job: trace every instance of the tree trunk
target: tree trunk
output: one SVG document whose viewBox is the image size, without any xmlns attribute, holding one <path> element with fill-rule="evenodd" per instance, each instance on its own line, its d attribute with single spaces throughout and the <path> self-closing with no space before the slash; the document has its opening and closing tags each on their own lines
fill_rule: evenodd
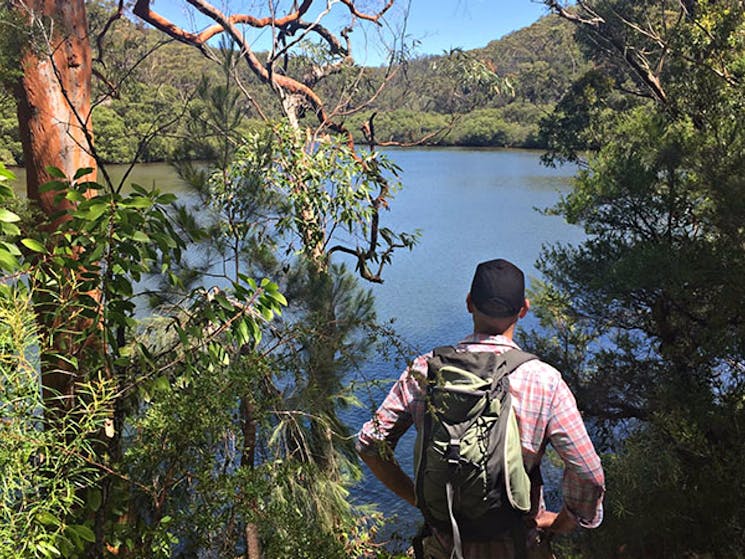
<svg viewBox="0 0 745 559">
<path fill-rule="evenodd" d="M 96 167 L 90 148 L 92 133 L 90 114 L 91 110 L 91 88 L 92 60 L 84 0 L 33 0 L 29 2 L 15 2 L 26 6 L 17 9 L 32 11 L 27 14 L 33 33 L 32 43 L 25 46 L 21 61 L 22 77 L 17 85 L 18 113 L 19 130 L 27 175 L 27 194 L 29 199 L 38 200 L 43 211 L 48 215 L 66 207 L 54 202 L 54 193 L 39 193 L 39 186 L 51 179 L 45 168 L 49 166 L 59 167 L 69 178 L 81 167 Z M 89 175 L 86 180 L 95 180 L 95 175 Z"/>
<path fill-rule="evenodd" d="M 55 166 L 71 179 L 79 168 L 87 167 L 95 170 L 85 178 L 94 182 L 96 165 L 91 153 L 92 131 L 90 115 L 92 60 L 84 0 L 15 0 L 13 4 L 19 15 L 27 20 L 31 39 L 23 46 L 21 57 L 22 76 L 15 85 L 15 93 L 18 103 L 18 121 L 27 175 L 27 195 L 30 200 L 35 200 L 45 215 L 54 217 L 49 226 L 53 229 L 65 221 L 64 215 L 55 216 L 58 211 L 71 209 L 72 203 L 65 199 L 55 200 L 55 192 L 40 193 L 40 186 L 51 179 L 46 167 Z M 55 408 L 71 406 L 77 371 L 66 361 L 43 364 L 42 379 L 45 400 Z M 59 353 L 75 356 L 81 348 L 70 346 L 70 340 L 54 335 L 53 345 Z M 51 324 L 41 323 L 42 331 L 51 334 L 66 318 L 56 315 Z M 61 290 L 60 296 L 74 299 L 78 294 Z"/>
<path fill-rule="evenodd" d="M 258 423 L 256 419 L 256 411 L 250 396 L 246 395 L 240 400 L 240 410 L 242 422 L 243 438 L 243 446 L 240 465 L 244 468 L 248 468 L 253 469 L 255 465 L 255 459 L 257 436 Z M 261 559 L 261 545 L 258 525 L 254 522 L 247 522 L 245 527 L 246 549 L 246 559 Z M 255 499 L 251 499 L 249 505 L 254 511 L 259 507 Z"/>
</svg>

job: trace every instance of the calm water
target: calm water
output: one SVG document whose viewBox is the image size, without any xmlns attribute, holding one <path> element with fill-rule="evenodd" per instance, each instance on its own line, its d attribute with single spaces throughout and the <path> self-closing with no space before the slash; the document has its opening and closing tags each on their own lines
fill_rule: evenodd
<svg viewBox="0 0 745 559">
<path fill-rule="evenodd" d="M 470 319 L 465 308 L 465 299 L 475 265 L 481 261 L 498 257 L 507 258 L 521 267 L 529 278 L 537 276 L 534 265 L 544 242 L 577 242 L 583 237 L 581 231 L 564 223 L 560 218 L 544 216 L 535 210 L 552 206 L 568 188 L 573 168 L 549 169 L 540 165 L 538 153 L 529 151 L 443 148 L 392 150 L 387 155 L 402 168 L 401 179 L 404 187 L 381 220 L 383 225 L 399 231 L 422 230 L 421 241 L 413 251 L 395 253 L 393 263 L 384 273 L 385 284 L 373 286 L 380 320 L 395 319 L 395 328 L 412 348 L 410 357 L 438 345 L 454 343 L 470 332 Z M 369 474 L 353 494 L 362 503 L 376 502 L 387 517 L 397 517 L 397 530 L 409 535 L 419 521 L 419 513 L 400 501 Z M 146 186 L 154 184 L 164 190 L 178 191 L 182 188 L 171 168 L 165 164 L 137 165 L 128 180 Z M 360 371 L 350 372 L 350 381 L 364 383 L 372 379 L 394 379 L 400 374 L 401 364 L 374 357 Z M 360 395 L 366 407 L 345 412 L 345 419 L 354 431 L 370 416 L 370 410 L 382 400 L 386 389 L 365 386 Z M 400 442 L 396 454 L 405 469 L 411 473 L 413 429 Z M 110 172 L 116 181 L 121 177 L 124 169 L 113 165 Z M 529 315 L 524 323 L 533 326 Z"/>
</svg>

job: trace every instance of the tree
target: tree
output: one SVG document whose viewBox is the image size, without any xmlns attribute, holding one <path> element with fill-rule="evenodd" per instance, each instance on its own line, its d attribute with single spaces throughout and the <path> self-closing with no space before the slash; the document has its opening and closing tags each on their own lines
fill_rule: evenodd
<svg viewBox="0 0 745 559">
<path fill-rule="evenodd" d="M 327 135 L 341 136 L 347 147 L 334 143 L 341 149 L 348 149 L 378 192 L 367 196 L 369 207 L 358 243 L 327 246 L 330 240 L 314 206 L 314 193 L 309 192 L 306 178 L 311 170 L 301 165 L 293 178 L 294 186 L 290 192 L 294 198 L 293 212 L 304 250 L 313 266 L 320 272 L 328 270 L 330 252 L 348 253 L 357 260 L 356 267 L 362 277 L 371 281 L 382 281 L 380 272 L 393 249 L 411 246 L 408 241 L 391 234 L 381 234 L 379 227 L 379 212 L 386 207 L 390 189 L 385 176 L 373 159 L 365 160 L 356 155 L 352 135 L 340 121 L 342 116 L 360 110 L 347 108 L 348 88 L 354 89 L 360 82 L 363 70 L 358 71 L 344 88 L 336 107 L 330 110 L 315 90 L 315 85 L 328 76 L 349 69 L 353 63 L 350 36 L 356 21 L 364 21 L 381 26 L 381 20 L 394 4 L 393 0 L 382 1 L 377 11 L 364 14 L 352 0 L 341 1 L 351 21 L 336 34 L 322 24 L 322 20 L 332 9 L 333 3 L 322 9 L 316 20 L 306 20 L 315 2 L 308 0 L 292 6 L 284 16 L 277 16 L 270 3 L 266 7 L 268 15 L 263 17 L 245 13 L 228 15 L 204 0 L 186 0 L 188 4 L 215 22 L 198 33 L 190 32 L 170 22 L 152 9 L 149 0 L 139 0 L 134 4 L 133 13 L 174 39 L 199 49 L 206 55 L 213 56 L 208 41 L 217 35 L 226 34 L 256 79 L 271 89 L 279 99 L 285 115 L 296 137 L 292 142 L 301 150 L 312 151 L 314 144 L 327 142 Z M 262 63 L 250 44 L 249 38 L 239 26 L 255 29 L 271 28 L 273 40 L 266 62 Z M 301 121 L 307 111 L 312 114 L 316 122 L 308 124 L 305 132 L 301 132 Z M 293 56 L 293 52 L 313 40 L 320 41 L 300 56 Z M 377 263 L 378 272 L 370 269 L 369 263 Z M 295 168 L 287 167 L 285 173 Z"/>
<path fill-rule="evenodd" d="M 356 541 L 362 550 L 369 540 L 359 535 L 340 539 L 339 534 L 372 529 L 345 499 L 349 484 L 360 474 L 347 431 L 337 415 L 340 407 L 354 398 L 342 378 L 372 348 L 382 329 L 374 323 L 373 297 L 359 287 L 354 275 L 337 263 L 319 272 L 303 240 L 314 224 L 297 223 L 295 206 L 310 202 L 323 228 L 310 231 L 326 239 L 331 253 L 336 236 L 352 234 L 364 220 L 371 182 L 360 161 L 382 166 L 389 165 L 380 153 L 357 155 L 332 138 L 323 138 L 309 148 L 286 123 L 270 123 L 240 137 L 242 110 L 236 103 L 233 80 L 220 80 L 200 88 L 200 99 L 208 105 L 192 123 L 195 143 L 205 138 L 219 157 L 206 172 L 185 161 L 178 166 L 182 174 L 197 190 L 200 221 L 207 225 L 208 234 L 201 240 L 210 259 L 202 266 L 216 282 L 262 273 L 277 279 L 289 300 L 288 313 L 265 334 L 266 346 L 242 349 L 243 364 L 237 364 L 225 379 L 237 388 L 225 392 L 238 412 L 219 425 L 236 439 L 236 452 L 230 459 L 235 466 L 222 477 L 240 489 L 241 499 L 225 499 L 225 491 L 203 493 L 199 487 L 189 489 L 190 497 L 176 507 L 179 491 L 168 491 L 167 506 L 176 506 L 174 526 L 183 526 L 194 549 L 215 549 L 224 544 L 229 549 L 245 537 L 252 557 L 260 547 L 270 554 L 304 553 L 312 557 L 347 556 Z M 184 440 L 173 455 L 181 457 L 170 471 L 191 467 L 207 472 L 215 469 L 200 455 L 201 465 L 184 460 L 183 448 L 195 444 Z M 234 51 L 226 48 L 223 68 L 229 78 Z M 302 179 L 307 199 L 298 201 L 294 184 Z M 214 532 L 194 533 L 192 527 L 214 525 Z M 180 213 L 188 224 L 193 209 L 183 208 Z M 200 494 L 200 507 L 193 509 L 194 493 Z M 224 537 L 245 528 L 245 536 Z M 263 492 L 262 487 L 274 487 L 278 490 Z M 201 391 L 206 402 L 209 389 Z M 183 277 L 194 277 L 191 269 Z M 190 152 L 197 146 L 184 146 Z"/>
<path fill-rule="evenodd" d="M 536 339 L 537 345 L 561 367 L 609 452 L 606 463 L 610 485 L 606 534 L 589 541 L 595 553 L 659 556 L 712 553 L 721 557 L 738 556 L 745 544 L 742 503 L 731 495 L 742 491 L 742 476 L 736 471 L 742 459 L 741 445 L 736 444 L 743 415 L 742 399 L 745 391 L 741 276 L 745 262 L 742 233 L 743 205 L 739 202 L 745 158 L 745 134 L 738 115 L 742 110 L 745 13 L 741 4 L 614 2 L 581 2 L 574 10 L 547 1 L 556 12 L 579 25 L 578 35 L 607 79 L 602 81 L 596 72 L 559 105 L 579 107 L 574 119 L 568 110 L 551 123 L 555 132 L 567 124 L 597 147 L 576 179 L 574 190 L 553 211 L 584 228 L 588 239 L 577 247 L 555 246 L 546 249 L 539 264 L 548 281 L 536 290 L 542 322 L 550 334 Z M 558 159 L 578 154 L 570 134 L 555 136 Z M 591 84 L 595 102 L 582 104 Z"/>
</svg>

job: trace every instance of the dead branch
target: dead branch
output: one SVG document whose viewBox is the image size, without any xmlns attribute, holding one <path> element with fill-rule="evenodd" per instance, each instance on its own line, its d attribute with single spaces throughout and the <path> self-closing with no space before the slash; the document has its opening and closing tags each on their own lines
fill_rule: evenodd
<svg viewBox="0 0 745 559">
<path fill-rule="evenodd" d="M 400 66 L 389 71 L 383 81 L 378 86 L 373 94 L 362 103 L 353 108 L 346 108 L 342 110 L 338 107 L 332 112 L 332 116 L 348 116 L 359 112 L 370 106 L 382 93 L 388 85 L 397 75 L 401 67 Z M 361 70 L 357 79 L 351 89 L 357 86 L 364 74 L 364 70 Z M 345 102 L 340 103 L 340 106 L 348 107 L 351 100 L 351 92 Z"/>
<path fill-rule="evenodd" d="M 451 130 L 460 117 L 456 114 L 452 115 L 450 122 L 445 126 L 424 135 L 417 139 L 410 142 L 388 141 L 380 141 L 375 138 L 374 119 L 378 113 L 373 113 L 368 121 L 363 123 L 360 128 L 371 150 L 373 150 L 375 146 L 380 147 L 413 147 L 420 146 L 432 139 L 440 135 L 444 135 Z"/>
<path fill-rule="evenodd" d="M 117 83 L 110 80 L 99 70 L 94 65 L 92 71 L 93 75 L 102 80 L 105 85 L 109 88 L 108 94 L 103 97 L 92 102 L 92 110 L 103 102 L 107 96 L 119 98 L 119 88 L 144 61 L 154 52 L 165 45 L 171 42 L 170 38 L 169 40 L 161 41 L 146 51 L 128 68 L 124 74 L 120 76 Z M 105 64 L 101 64 L 105 67 Z"/>
<path fill-rule="evenodd" d="M 107 78 L 99 69 L 93 66 L 91 70 L 92 74 L 100 80 L 109 89 L 105 97 L 110 97 L 116 99 L 120 99 L 119 85 L 114 83 Z"/>
</svg>

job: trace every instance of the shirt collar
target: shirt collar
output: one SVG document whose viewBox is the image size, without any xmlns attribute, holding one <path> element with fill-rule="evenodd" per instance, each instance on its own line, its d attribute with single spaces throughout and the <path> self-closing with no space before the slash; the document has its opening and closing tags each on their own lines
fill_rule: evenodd
<svg viewBox="0 0 745 559">
<path fill-rule="evenodd" d="M 481 333 L 472 333 L 464 338 L 460 343 L 463 344 L 487 344 L 507 346 L 515 349 L 519 349 L 519 347 L 514 341 L 503 335 L 492 335 Z"/>
</svg>

